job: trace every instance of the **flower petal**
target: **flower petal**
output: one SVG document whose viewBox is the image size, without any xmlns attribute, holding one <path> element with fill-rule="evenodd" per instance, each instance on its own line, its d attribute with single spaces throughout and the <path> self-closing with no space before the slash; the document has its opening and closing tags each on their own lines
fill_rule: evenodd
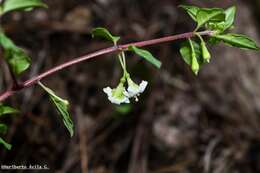
<svg viewBox="0 0 260 173">
<path fill-rule="evenodd" d="M 143 80 L 139 85 L 138 85 L 131 81 L 131 83 L 129 83 L 129 85 L 127 89 L 128 93 L 129 97 L 128 95 L 129 98 L 134 97 L 136 97 L 140 95 L 140 93 L 143 93 L 148 84 L 148 82 Z"/>
<path fill-rule="evenodd" d="M 103 88 L 103 90 L 108 96 L 112 96 L 112 89 L 109 87 L 105 87 L 107 88 Z"/>
<path fill-rule="evenodd" d="M 140 93 L 144 92 L 144 91 L 146 88 L 148 84 L 148 82 L 143 80 L 140 84 L 139 87 L 139 89 Z"/>
<path fill-rule="evenodd" d="M 139 94 L 139 87 L 128 86 L 127 90 L 128 92 L 128 96 L 131 97 L 135 96 L 135 95 Z"/>
<path fill-rule="evenodd" d="M 126 90 L 125 89 L 124 87 L 122 90 L 122 94 L 117 93 L 116 95 L 115 92 L 116 89 L 112 89 L 109 87 L 107 87 L 102 90 L 107 94 L 108 98 L 108 100 L 112 103 L 120 105 L 122 103 L 130 103 L 130 101 L 126 94 L 128 94 Z M 118 94 L 120 95 L 117 95 Z"/>
</svg>

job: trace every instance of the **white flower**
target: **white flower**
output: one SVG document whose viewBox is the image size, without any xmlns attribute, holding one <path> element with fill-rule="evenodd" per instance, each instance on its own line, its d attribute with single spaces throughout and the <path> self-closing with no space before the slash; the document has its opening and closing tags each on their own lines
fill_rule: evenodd
<svg viewBox="0 0 260 173">
<path fill-rule="evenodd" d="M 148 82 L 147 81 L 143 81 L 138 85 L 135 83 L 129 78 L 127 80 L 128 84 L 127 93 L 125 93 L 126 96 L 130 98 L 133 97 L 135 98 L 135 101 L 138 101 L 138 96 L 142 93 L 143 93 L 148 84 Z"/>
<path fill-rule="evenodd" d="M 122 103 L 130 103 L 130 102 L 129 98 L 125 95 L 126 91 L 122 83 L 121 83 L 116 87 L 118 88 L 112 89 L 109 87 L 104 88 L 103 91 L 107 94 L 108 98 L 110 101 L 112 103 L 120 105 Z"/>
</svg>

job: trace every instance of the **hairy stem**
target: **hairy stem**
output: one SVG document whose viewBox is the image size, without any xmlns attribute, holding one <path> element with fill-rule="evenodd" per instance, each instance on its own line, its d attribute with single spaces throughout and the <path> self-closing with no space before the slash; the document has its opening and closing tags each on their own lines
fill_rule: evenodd
<svg viewBox="0 0 260 173">
<path fill-rule="evenodd" d="M 3 93 L 0 96 L 0 102 L 4 101 L 4 100 L 13 95 L 17 92 L 25 88 L 27 88 L 35 84 L 39 81 L 45 78 L 54 74 L 55 73 L 73 65 L 77 64 L 90 59 L 114 52 L 120 51 L 127 50 L 130 45 L 141 47 L 159 44 L 161 43 L 170 42 L 175 40 L 184 39 L 190 38 L 196 36 L 196 34 L 198 34 L 202 36 L 209 36 L 213 34 L 213 31 L 205 31 L 201 32 L 197 32 L 197 33 L 193 32 L 189 32 L 181 34 L 170 36 L 149 40 L 131 43 L 120 45 L 115 46 L 99 50 L 89 54 L 76 58 L 56 66 L 42 73 L 35 76 L 30 79 L 23 82 L 19 84 L 19 87 L 12 87 L 8 89 Z"/>
</svg>

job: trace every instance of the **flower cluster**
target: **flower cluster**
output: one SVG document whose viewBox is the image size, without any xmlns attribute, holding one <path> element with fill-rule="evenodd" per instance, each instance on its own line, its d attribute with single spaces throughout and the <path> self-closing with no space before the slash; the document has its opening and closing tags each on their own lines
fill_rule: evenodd
<svg viewBox="0 0 260 173">
<path fill-rule="evenodd" d="M 121 79 L 120 78 L 120 82 L 117 87 L 112 89 L 113 88 L 107 87 L 102 90 L 107 94 L 107 95 L 110 102 L 119 105 L 123 103 L 130 103 L 130 98 L 134 98 L 137 103 L 138 99 L 138 95 L 139 97 L 141 93 L 143 93 L 148 84 L 148 82 L 146 81 L 142 81 L 139 85 L 137 84 L 131 79 L 129 74 L 126 68 L 126 61 L 124 52 L 121 52 L 118 56 L 119 61 L 123 70 L 123 75 Z M 127 82 L 127 88 L 126 90 L 125 86 Z"/>
<path fill-rule="evenodd" d="M 135 101 L 138 101 L 138 95 L 139 97 L 141 93 L 143 93 L 148 84 L 148 82 L 146 81 L 142 81 L 139 85 L 132 81 L 132 80 L 128 74 L 126 77 L 126 80 L 120 80 L 120 82 L 118 86 L 116 88 L 112 89 L 109 87 L 104 88 L 103 90 L 107 95 L 110 102 L 119 105 L 123 103 L 130 103 L 130 98 L 135 98 Z M 127 80 L 127 86 L 128 84 L 127 91 L 124 86 L 126 82 Z"/>
</svg>

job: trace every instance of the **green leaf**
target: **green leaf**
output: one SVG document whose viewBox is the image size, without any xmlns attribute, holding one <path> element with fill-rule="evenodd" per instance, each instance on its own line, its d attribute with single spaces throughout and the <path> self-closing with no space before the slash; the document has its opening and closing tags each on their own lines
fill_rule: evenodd
<svg viewBox="0 0 260 173">
<path fill-rule="evenodd" d="M 61 98 L 56 95 L 55 94 L 52 90 L 48 88 L 41 83 L 39 82 L 38 84 L 47 92 L 50 98 L 50 99 L 55 106 L 57 110 L 62 117 L 63 118 L 63 122 L 65 126 L 69 132 L 71 137 L 73 136 L 74 132 L 73 128 L 74 128 L 73 122 L 68 111 L 69 103 L 68 101 Z"/>
<path fill-rule="evenodd" d="M 235 17 L 236 9 L 235 7 L 232 7 L 228 8 L 228 9 L 224 11 L 225 15 L 225 19 L 223 22 L 221 19 L 218 23 L 218 21 L 214 21 L 210 20 L 210 21 L 206 23 L 205 27 L 210 30 L 215 31 L 215 33 L 219 34 L 224 32 L 225 30 L 230 29 L 233 25 Z"/>
<path fill-rule="evenodd" d="M 12 146 L 13 145 L 11 145 L 6 142 L 0 137 L 0 144 L 2 144 L 6 149 L 11 150 Z"/>
<path fill-rule="evenodd" d="M 7 130 L 8 126 L 7 128 L 7 125 L 0 123 L 0 133 L 2 134 L 6 134 Z"/>
<path fill-rule="evenodd" d="M 182 56 L 182 57 L 186 64 L 190 65 L 192 64 L 192 60 L 191 51 L 190 43 L 186 41 L 186 42 L 183 43 L 180 49 L 180 53 Z M 203 60 L 201 48 L 199 44 L 193 41 L 192 40 L 192 44 L 194 48 L 196 55 L 197 60 L 201 66 L 204 62 Z"/>
<path fill-rule="evenodd" d="M 42 7 L 47 8 L 47 5 L 40 0 L 5 0 L 2 5 L 2 12 L 5 13 L 16 10 L 21 10 L 28 11 L 26 10 L 31 9 L 37 7 Z"/>
<path fill-rule="evenodd" d="M 129 46 L 128 50 L 129 48 L 129 50 L 134 52 L 138 55 L 142 57 L 149 62 L 158 68 L 162 67 L 161 66 L 161 62 L 152 55 L 149 51 L 142 49 L 138 48 L 135 46 Z"/>
<path fill-rule="evenodd" d="M 19 111 L 11 107 L 7 106 L 4 105 L 0 103 L 0 117 L 7 114 L 14 114 L 19 113 Z"/>
<path fill-rule="evenodd" d="M 233 26 L 233 25 L 235 18 L 236 12 L 236 8 L 237 7 L 233 6 L 231 7 L 226 10 L 225 11 L 226 16 L 225 19 L 225 25 L 224 30 L 228 29 Z"/>
<path fill-rule="evenodd" d="M 197 22 L 197 26 L 196 30 L 197 30 L 205 24 L 207 24 L 208 28 L 218 28 L 218 30 L 221 30 L 224 26 L 223 27 L 226 17 L 226 13 L 229 15 L 228 20 L 230 23 L 231 19 L 231 11 L 229 10 L 225 13 L 226 12 L 222 9 L 218 8 L 200 8 L 195 6 L 181 5 L 180 7 L 184 9 L 191 17 L 193 20 Z M 219 24 L 222 22 L 223 22 L 223 24 Z"/>
<path fill-rule="evenodd" d="M 100 27 L 93 29 L 92 32 L 92 37 L 99 37 L 105 39 L 109 41 L 111 41 L 115 44 L 113 45 L 116 45 L 118 41 L 118 40 L 121 38 L 117 36 L 113 36 L 107 29 Z"/>
<path fill-rule="evenodd" d="M 196 14 L 197 16 L 197 13 L 201 8 L 195 6 L 183 5 L 178 6 L 182 8 L 190 15 L 190 17 L 195 21 L 197 21 Z"/>
<path fill-rule="evenodd" d="M 198 29 L 208 22 L 220 22 L 225 21 L 225 11 L 223 9 L 217 8 L 203 8 L 198 11 L 196 16 L 197 22 L 198 23 L 197 26 L 196 30 Z"/>
<path fill-rule="evenodd" d="M 191 53 L 191 48 L 189 46 L 185 45 L 183 45 L 180 49 L 180 53 L 182 57 L 182 58 L 185 62 L 186 64 L 191 65 L 192 60 Z"/>
<path fill-rule="evenodd" d="M 222 41 L 226 44 L 231 46 L 240 48 L 245 49 L 257 50 L 259 51 L 260 49 L 254 41 L 248 37 L 244 35 L 236 34 L 229 33 L 229 34 L 218 35 L 212 36 Z"/>
<path fill-rule="evenodd" d="M 12 71 L 15 75 L 19 75 L 23 72 L 29 68 L 31 61 L 30 59 L 21 48 L 17 47 L 4 33 L 0 31 L 0 43 L 4 50 L 4 57 L 6 60 Z"/>
</svg>

